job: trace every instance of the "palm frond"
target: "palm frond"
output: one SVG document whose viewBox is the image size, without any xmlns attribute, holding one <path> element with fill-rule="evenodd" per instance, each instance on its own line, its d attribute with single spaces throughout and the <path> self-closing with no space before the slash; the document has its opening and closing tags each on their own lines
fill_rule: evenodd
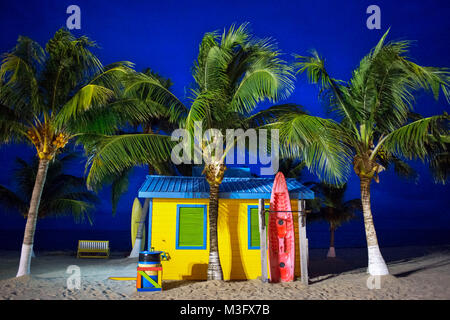
<svg viewBox="0 0 450 320">
<path fill-rule="evenodd" d="M 193 91 L 194 98 L 186 118 L 185 127 L 188 131 L 193 132 L 194 128 L 196 122 L 200 122 L 204 124 L 209 128 L 214 127 L 212 116 L 213 109 L 214 107 L 214 103 L 217 102 L 216 98 L 220 99 L 220 93 L 215 92 L 211 91 L 201 92 Z"/>
<path fill-rule="evenodd" d="M 227 32 L 224 28 L 221 39 L 220 46 L 224 49 L 230 51 L 234 49 L 239 46 L 245 46 L 251 39 L 249 28 L 249 22 L 244 22 L 236 28 L 236 24 L 232 24 Z"/>
<path fill-rule="evenodd" d="M 165 161 L 170 158 L 172 148 L 175 143 L 171 141 L 171 137 L 157 134 L 124 134 L 116 136 L 98 136 L 96 142 L 87 147 L 90 156 L 87 166 L 91 166 L 89 172 L 87 179 L 87 184 L 91 187 L 96 185 L 112 174 L 118 174 L 129 168 L 139 165 L 143 165 L 157 161 Z"/>
<path fill-rule="evenodd" d="M 77 116 L 94 106 L 99 107 L 104 106 L 114 95 L 113 91 L 105 87 L 93 84 L 88 84 L 79 90 L 60 110 L 55 117 L 54 121 L 55 125 L 59 128 L 63 127 L 66 123 L 70 123 L 72 121 L 77 118 Z"/>
<path fill-rule="evenodd" d="M 241 113 L 248 113 L 252 111 L 258 103 L 267 99 L 272 102 L 276 102 L 287 98 L 292 92 L 294 88 L 291 70 L 282 60 L 274 59 L 271 62 L 262 60 L 252 66 L 246 73 L 232 96 L 231 105 L 234 110 Z"/>
<path fill-rule="evenodd" d="M 449 150 L 450 146 L 447 144 L 445 149 L 441 148 L 433 151 L 430 157 L 429 166 L 433 178 L 436 183 L 446 184 L 447 181 L 450 176 L 450 154 Z"/>
<path fill-rule="evenodd" d="M 260 111 L 246 118 L 247 126 L 250 127 L 260 127 L 270 123 L 276 122 L 282 117 L 289 114 L 296 113 L 307 113 L 304 107 L 297 104 L 289 103 L 287 104 L 281 104 L 272 106 L 266 109 Z"/>
<path fill-rule="evenodd" d="M 332 112 L 337 112 L 341 119 L 345 119 L 356 133 L 358 132 L 356 125 L 357 121 L 360 116 L 360 110 L 359 110 L 348 103 L 345 98 L 348 93 L 345 86 L 342 85 L 343 81 L 331 77 L 328 72 L 325 66 L 325 61 L 314 49 L 309 56 L 294 55 L 296 62 L 293 66 L 297 68 L 297 74 L 303 74 L 305 71 L 310 82 L 314 84 L 319 84 L 320 92 L 319 96 L 328 101 L 326 103 Z"/>
<path fill-rule="evenodd" d="M 73 153 L 68 153 L 60 155 L 49 164 L 46 180 L 42 193 L 38 213 L 38 218 L 43 218 L 51 216 L 68 215 L 73 215 L 77 223 L 82 221 L 87 217 L 91 222 L 90 213 L 98 199 L 92 192 L 87 191 L 86 187 L 86 183 L 84 178 L 62 173 L 65 166 L 77 156 Z M 0 185 L 0 205 L 10 211 L 16 211 L 26 217 L 32 192 L 34 186 L 39 163 L 36 158 L 29 162 L 17 157 L 13 173 L 15 185 L 14 189 L 9 189 Z"/>
<path fill-rule="evenodd" d="M 21 114 L 15 110 L 11 109 L 4 105 L 0 103 L 0 142 L 3 143 L 18 142 L 22 142 L 27 140 L 27 136 L 26 132 L 28 128 L 23 122 L 23 118 L 27 119 L 25 117 L 21 118 Z"/>
<path fill-rule="evenodd" d="M 208 74 L 207 59 L 210 52 L 213 48 L 217 48 L 219 45 L 218 41 L 217 41 L 219 37 L 217 32 L 209 32 L 205 33 L 199 46 L 199 52 L 197 60 L 194 65 L 193 72 L 193 76 L 197 85 L 199 89 L 203 91 L 207 89 L 206 75 Z"/>
<path fill-rule="evenodd" d="M 134 64 L 128 61 L 121 61 L 119 62 L 115 62 L 104 67 L 100 73 L 96 75 L 90 80 L 90 84 L 99 85 L 110 89 L 114 92 L 116 96 L 120 95 L 121 91 L 123 88 L 124 83 L 130 75 L 134 74 L 135 71 L 133 70 Z"/>
<path fill-rule="evenodd" d="M 19 36 L 15 48 L 9 52 L 4 54 L 0 70 L 0 78 L 2 85 L 0 92 L 0 98 L 1 102 L 11 108 L 14 108 L 17 112 L 26 113 L 32 113 L 29 111 L 40 112 L 42 105 L 42 97 L 39 91 L 39 71 L 44 60 L 45 54 L 41 46 L 36 42 L 27 37 Z"/>
<path fill-rule="evenodd" d="M 297 160 L 290 158 L 286 158 L 288 159 L 283 159 L 280 163 L 279 168 L 279 172 L 282 172 L 286 178 L 295 178 L 299 179 L 302 173 L 302 172 L 306 165 L 305 162 Z"/>
<path fill-rule="evenodd" d="M 113 181 L 111 185 L 111 197 L 112 211 L 113 215 L 115 215 L 117 211 L 117 206 L 121 196 L 126 192 L 128 191 L 129 179 L 132 170 L 131 168 L 126 170 L 125 170 L 115 176 Z"/>
<path fill-rule="evenodd" d="M 5 212 L 11 212 L 16 211 L 20 213 L 21 214 L 25 214 L 28 207 L 28 204 L 17 194 L 13 191 L 2 185 L 0 185 L 0 204 L 5 210 L 6 208 Z"/>
<path fill-rule="evenodd" d="M 304 161 L 309 169 L 323 179 L 332 183 L 341 183 L 346 179 L 349 173 L 349 157 L 350 153 L 339 139 L 337 135 L 339 131 L 339 127 L 334 121 L 308 115 L 304 113 L 294 113 L 280 118 L 279 122 L 274 123 L 265 127 L 275 128 L 280 130 L 280 153 L 282 157 L 295 157 Z"/>
<path fill-rule="evenodd" d="M 384 147 L 387 151 L 398 157 L 405 157 L 411 159 L 417 158 L 424 159 L 428 154 L 426 146 L 430 139 L 431 132 L 436 130 L 438 126 L 438 122 L 442 120 L 448 122 L 449 118 L 446 114 L 442 116 L 434 116 L 417 120 L 389 133 L 379 145 Z"/>
<path fill-rule="evenodd" d="M 45 105 L 47 113 L 54 113 L 67 103 L 73 92 L 77 92 L 81 88 L 87 85 L 94 76 L 100 74 L 103 70 L 103 66 L 97 57 L 91 52 L 91 48 L 96 47 L 96 43 L 85 36 L 75 37 L 68 30 L 60 29 L 55 34 L 46 44 L 46 50 L 48 54 L 41 76 L 41 84 L 47 102 Z"/>
<path fill-rule="evenodd" d="M 148 112 L 153 115 L 157 112 L 159 116 L 168 118 L 172 123 L 181 124 L 188 111 L 184 104 L 167 88 L 165 86 L 159 79 L 152 75 L 141 73 L 136 73 L 127 78 L 125 85 L 124 97 L 130 99 L 138 99 L 143 105 L 143 106 L 148 108 Z"/>
<path fill-rule="evenodd" d="M 314 205 L 313 212 L 307 216 L 308 221 L 312 222 L 317 221 L 327 221 L 333 229 L 340 227 L 343 223 L 348 222 L 357 218 L 356 213 L 362 211 L 362 204 L 360 199 L 355 199 L 344 201 L 344 198 L 347 186 L 346 183 L 340 186 L 336 186 L 321 182 L 319 183 L 307 183 L 315 193 L 316 197 Z"/>
<path fill-rule="evenodd" d="M 46 213 L 46 217 L 53 216 L 66 216 L 70 215 L 74 218 L 75 222 L 80 223 L 87 219 L 91 226 L 93 222 L 92 218 L 91 213 L 94 208 L 93 204 L 85 201 L 71 198 L 61 198 L 53 201 L 47 207 L 43 207 Z"/>
<path fill-rule="evenodd" d="M 407 163 L 396 157 L 391 157 L 390 163 L 391 162 L 394 166 L 394 170 L 396 174 L 407 179 L 416 180 L 419 176 L 417 172 Z"/>
</svg>

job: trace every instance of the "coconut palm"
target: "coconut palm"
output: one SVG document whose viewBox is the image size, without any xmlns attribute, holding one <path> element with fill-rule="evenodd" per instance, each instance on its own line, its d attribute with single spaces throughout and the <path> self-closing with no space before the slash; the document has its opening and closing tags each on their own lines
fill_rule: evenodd
<svg viewBox="0 0 450 320">
<path fill-rule="evenodd" d="M 344 201 L 347 184 L 343 184 L 342 186 L 335 186 L 322 182 L 320 183 L 306 183 L 315 193 L 315 199 L 318 203 L 315 209 L 312 213 L 307 215 L 307 219 L 309 222 L 318 221 L 325 221 L 329 223 L 330 239 L 330 246 L 326 257 L 332 258 L 336 258 L 334 241 L 335 239 L 335 231 L 344 223 L 357 218 L 356 212 L 362 211 L 361 199 L 355 199 Z"/>
<path fill-rule="evenodd" d="M 35 147 L 39 161 L 39 165 L 28 211 L 20 262 L 17 277 L 30 273 L 30 255 L 32 251 L 36 221 L 38 215 L 40 202 L 49 164 L 68 141 L 84 132 L 84 142 L 88 142 L 91 135 L 113 133 L 118 123 L 131 119 L 145 118 L 149 113 L 145 105 L 119 99 L 122 87 L 122 80 L 132 73 L 131 62 L 118 62 L 104 67 L 90 50 L 96 46 L 94 42 L 84 36 L 76 38 L 69 31 L 62 29 L 56 32 L 53 38 L 48 41 L 44 50 L 38 43 L 29 38 L 20 36 L 15 47 L 10 51 L 4 54 L 0 70 L 1 85 L 0 90 L 0 142 L 25 142 Z M 162 142 L 155 138 L 155 145 L 161 146 Z"/>
<path fill-rule="evenodd" d="M 223 279 L 223 275 L 218 252 L 217 224 L 218 212 L 218 192 L 226 169 L 225 158 L 240 137 L 235 137 L 223 152 L 215 152 L 215 146 L 222 147 L 214 141 L 205 141 L 195 135 L 197 128 L 204 132 L 209 129 L 225 137 L 227 129 L 244 129 L 253 128 L 276 129 L 277 119 L 285 114 L 297 113 L 297 123 L 304 123 L 304 127 L 297 131 L 302 134 L 302 146 L 310 151 L 307 165 L 311 167 L 326 168 L 332 176 L 338 170 L 333 170 L 336 162 L 328 156 L 335 155 L 333 150 L 329 148 L 327 140 L 331 137 L 327 121 L 308 115 L 300 106 L 289 104 L 272 106 L 255 114 L 255 109 L 259 103 L 265 100 L 273 102 L 286 98 L 294 90 L 292 70 L 280 57 L 281 55 L 271 39 L 256 39 L 249 33 L 248 24 L 243 24 L 238 27 L 232 26 L 221 34 L 217 32 L 210 32 L 205 34 L 200 44 L 198 57 L 193 70 L 194 83 L 189 111 L 183 119 L 182 112 L 178 112 L 181 126 L 186 129 L 187 137 L 182 142 L 190 145 L 195 154 L 200 153 L 205 163 L 203 172 L 210 187 L 209 208 L 209 233 L 210 247 L 207 277 L 211 279 Z M 88 183 L 99 181 L 107 175 L 135 165 L 151 162 L 149 156 L 152 152 L 142 134 L 127 136 L 127 144 L 124 139 L 108 137 L 105 141 L 98 144 L 93 153 L 92 164 L 88 177 Z M 146 75 L 139 75 L 141 79 L 125 89 L 126 94 L 137 90 L 141 99 L 145 101 L 152 100 L 153 81 Z M 183 110 L 180 101 L 168 91 L 158 91 L 157 96 L 165 96 L 165 103 L 172 105 L 171 110 Z M 319 155 L 318 150 L 325 150 Z"/>
<path fill-rule="evenodd" d="M 49 165 L 46 180 L 43 189 L 39 208 L 37 218 L 55 217 L 71 215 L 77 223 L 86 219 L 92 224 L 91 212 L 98 199 L 96 195 L 86 189 L 85 179 L 70 174 L 64 173 L 63 168 L 77 156 L 73 153 L 57 155 Z M 30 200 L 34 186 L 39 164 L 38 158 L 29 163 L 21 158 L 16 158 L 16 167 L 13 176 L 16 186 L 12 189 L 0 184 L 0 205 L 9 211 L 20 214 L 27 218 Z"/>
<path fill-rule="evenodd" d="M 290 67 L 280 58 L 280 53 L 270 39 L 253 39 L 245 23 L 238 27 L 232 26 L 221 35 L 216 32 L 206 33 L 200 43 L 198 56 L 193 72 L 195 83 L 193 90 L 193 101 L 186 120 L 186 127 L 194 137 L 195 125 L 199 123 L 202 130 L 213 129 L 225 136 L 227 129 L 241 128 L 245 129 L 249 127 L 249 117 L 259 102 L 264 100 L 277 101 L 287 97 L 293 90 L 293 79 Z M 215 153 L 209 149 L 205 141 L 193 141 L 198 144 L 200 150 L 204 156 L 205 164 L 203 172 L 210 187 L 209 205 L 210 245 L 208 268 L 208 279 L 223 279 L 223 275 L 218 252 L 217 223 L 218 213 L 219 187 L 223 179 L 226 168 L 225 163 L 225 157 L 228 151 Z"/>
<path fill-rule="evenodd" d="M 431 142 L 441 145 L 448 140 L 448 123 L 449 117 L 445 114 L 415 120 L 411 120 L 409 116 L 414 104 L 414 94 L 419 90 L 424 89 L 432 92 L 436 100 L 441 90 L 449 102 L 449 73 L 447 69 L 421 66 L 413 62 L 406 56 L 410 43 L 406 41 L 398 41 L 386 42 L 387 31 L 375 47 L 361 61 L 358 67 L 353 71 L 351 79 L 346 82 L 332 78 L 325 66 L 325 60 L 314 51 L 310 56 L 296 56 L 296 65 L 299 73 L 305 72 L 312 83 L 317 83 L 320 88 L 320 96 L 329 109 L 336 114 L 341 123 L 335 129 L 337 134 L 351 151 L 353 170 L 359 178 L 366 236 L 368 248 L 368 272 L 372 275 L 384 275 L 389 273 L 379 248 L 372 215 L 370 197 L 370 185 L 372 180 L 379 181 L 379 173 L 385 169 L 381 162 L 383 160 L 404 168 L 408 167 L 404 159 L 426 159 L 429 154 L 428 146 Z"/>
</svg>

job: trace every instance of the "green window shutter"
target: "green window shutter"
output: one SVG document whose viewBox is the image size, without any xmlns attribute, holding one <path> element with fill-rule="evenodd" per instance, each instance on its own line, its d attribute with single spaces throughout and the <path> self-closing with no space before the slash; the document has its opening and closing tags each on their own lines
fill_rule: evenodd
<svg viewBox="0 0 450 320">
<path fill-rule="evenodd" d="M 250 215 L 250 246 L 253 247 L 259 247 L 260 243 L 259 223 L 258 212 L 258 208 L 251 208 Z"/>
<path fill-rule="evenodd" d="M 249 230 L 250 234 L 249 239 L 249 247 L 255 248 L 260 246 L 260 241 L 259 224 L 258 209 L 257 207 L 255 208 L 250 208 L 250 213 Z M 267 232 L 268 220 L 269 214 L 266 212 L 265 218 L 266 222 L 266 234 Z"/>
<path fill-rule="evenodd" d="M 179 226 L 178 231 L 178 247 L 201 247 L 205 245 L 204 240 L 204 222 L 204 207 L 191 207 L 188 206 L 184 207 L 179 207 L 179 211 L 178 222 Z"/>
</svg>

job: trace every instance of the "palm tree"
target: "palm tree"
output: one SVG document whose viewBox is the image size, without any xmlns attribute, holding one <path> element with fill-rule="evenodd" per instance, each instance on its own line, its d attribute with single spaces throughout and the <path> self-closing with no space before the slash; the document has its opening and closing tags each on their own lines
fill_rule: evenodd
<svg viewBox="0 0 450 320">
<path fill-rule="evenodd" d="M 43 189 L 39 208 L 37 218 L 56 217 L 68 215 L 72 215 L 76 222 L 81 222 L 86 219 L 92 224 L 91 212 L 98 199 L 96 195 L 86 189 L 85 178 L 75 176 L 63 172 L 64 167 L 77 156 L 73 153 L 57 155 L 48 167 L 47 176 Z M 24 218 L 27 218 L 30 199 L 34 186 L 39 165 L 39 161 L 35 159 L 30 163 L 20 158 L 16 158 L 16 166 L 13 175 L 16 186 L 12 189 L 7 188 L 6 186 L 0 185 L 0 204 L 6 209 L 11 211 L 20 213 Z"/>
<path fill-rule="evenodd" d="M 195 84 L 192 90 L 193 101 L 186 120 L 186 127 L 194 138 L 195 123 L 201 123 L 201 130 L 216 129 L 225 137 L 227 129 L 242 128 L 247 129 L 255 118 L 249 117 L 259 102 L 264 100 L 277 101 L 287 97 L 293 90 L 293 78 L 290 67 L 280 58 L 280 53 L 270 39 L 256 39 L 248 32 L 247 24 L 243 24 L 238 27 L 232 26 L 221 35 L 216 32 L 206 33 L 200 43 L 198 57 L 194 67 L 193 73 Z M 209 158 L 205 159 L 204 173 L 210 188 L 209 205 L 210 245 L 208 268 L 208 280 L 223 280 L 223 275 L 219 257 L 217 232 L 218 202 L 219 187 L 223 179 L 226 168 L 225 163 L 225 157 L 228 150 L 219 154 L 208 152 Z M 208 148 L 203 141 L 200 146 L 201 151 L 204 155 Z"/>
<path fill-rule="evenodd" d="M 39 165 L 28 211 L 20 262 L 17 276 L 30 274 L 30 257 L 32 250 L 36 223 L 41 198 L 49 164 L 69 140 L 84 133 L 84 142 L 88 141 L 91 134 L 106 134 L 114 132 L 118 123 L 130 118 L 147 117 L 144 105 L 118 100 L 122 87 L 122 80 L 132 73 L 131 62 L 118 62 L 104 67 L 90 49 L 96 46 L 94 42 L 84 36 L 76 38 L 67 30 L 59 29 L 46 45 L 45 50 L 36 42 L 29 38 L 20 36 L 15 47 L 10 51 L 4 54 L 0 70 L 1 85 L 0 90 L 0 142 L 25 142 L 35 147 L 39 161 Z"/>
<path fill-rule="evenodd" d="M 394 41 L 386 43 L 387 31 L 375 47 L 361 61 L 358 67 L 353 71 L 351 79 L 346 82 L 332 78 L 325 66 L 325 61 L 315 51 L 309 56 L 296 56 L 298 73 L 306 72 L 310 82 L 319 84 L 322 99 L 331 111 L 335 112 L 341 123 L 334 128 L 336 135 L 340 137 L 347 147 L 346 152 L 350 151 L 354 171 L 359 178 L 366 236 L 368 248 L 368 272 L 372 275 L 384 275 L 389 273 L 379 248 L 372 215 L 370 197 L 370 185 L 372 180 L 379 181 L 379 173 L 385 169 L 381 162 L 383 160 L 404 168 L 408 167 L 404 159 L 425 159 L 429 154 L 427 147 L 432 142 L 441 145 L 448 140 L 448 114 L 433 116 L 412 121 L 409 116 L 413 109 L 414 93 L 421 89 L 431 91 L 436 99 L 442 89 L 448 103 L 450 97 L 448 89 L 449 81 L 449 73 L 447 69 L 421 66 L 408 59 L 406 55 L 409 47 L 409 41 Z"/>
<path fill-rule="evenodd" d="M 327 257 L 332 258 L 336 257 L 335 251 L 334 238 L 336 229 L 340 227 L 344 223 L 356 218 L 355 211 L 362 211 L 361 199 L 355 199 L 344 201 L 344 196 L 347 188 L 347 184 L 343 184 L 342 186 L 335 186 L 322 182 L 319 183 L 307 183 L 315 193 L 317 201 L 318 202 L 315 209 L 312 213 L 307 215 L 307 220 L 311 222 L 316 221 L 327 221 L 329 225 L 330 235 L 330 245 Z"/>
<path fill-rule="evenodd" d="M 297 131 L 302 135 L 302 146 L 309 150 L 307 166 L 319 169 L 326 168 L 329 172 L 329 176 L 334 176 L 336 172 L 335 150 L 328 148 L 328 139 L 334 139 L 329 130 L 329 121 L 310 116 L 299 106 L 291 104 L 277 105 L 256 113 L 255 109 L 260 102 L 266 100 L 273 102 L 286 98 L 294 89 L 292 70 L 280 57 L 281 53 L 277 49 L 271 39 L 255 39 L 249 32 L 246 22 L 238 27 L 232 26 L 221 35 L 217 32 L 206 33 L 200 43 L 198 57 L 193 70 L 194 84 L 192 90 L 192 101 L 188 114 L 183 118 L 184 105 L 168 90 L 164 90 L 154 85 L 155 80 L 149 75 L 139 75 L 139 79 L 125 89 L 126 94 L 137 90 L 139 99 L 150 102 L 155 96 L 161 99 L 174 111 L 170 116 L 178 117 L 180 126 L 186 129 L 195 151 L 206 156 L 203 172 L 210 187 L 209 208 L 209 230 L 210 248 L 207 280 L 224 279 L 218 253 L 217 223 L 218 211 L 218 192 L 226 169 L 225 157 L 238 140 L 236 136 L 221 154 L 216 154 L 209 149 L 213 143 L 208 144 L 195 138 L 195 130 L 200 127 L 203 132 L 212 128 L 226 137 L 226 129 L 246 129 L 251 128 L 278 129 L 278 118 L 286 114 L 298 113 L 297 122 L 305 125 Z M 87 180 L 91 184 L 101 180 L 105 175 L 117 173 L 126 168 L 151 162 L 155 152 L 162 156 L 166 149 L 162 148 L 158 149 L 151 145 L 145 134 L 105 137 L 92 149 L 91 166 Z M 298 151 L 299 144 L 290 145 L 288 140 L 286 144 Z M 319 154 L 319 149 L 325 152 Z"/>
</svg>

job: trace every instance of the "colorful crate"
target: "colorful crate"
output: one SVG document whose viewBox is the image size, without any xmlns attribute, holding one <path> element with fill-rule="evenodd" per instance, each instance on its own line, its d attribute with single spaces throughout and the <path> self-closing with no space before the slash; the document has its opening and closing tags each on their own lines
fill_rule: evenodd
<svg viewBox="0 0 450 320">
<path fill-rule="evenodd" d="M 137 271 L 136 285 L 137 291 L 162 291 L 162 265 L 150 267 L 142 267 L 138 266 Z"/>
</svg>

